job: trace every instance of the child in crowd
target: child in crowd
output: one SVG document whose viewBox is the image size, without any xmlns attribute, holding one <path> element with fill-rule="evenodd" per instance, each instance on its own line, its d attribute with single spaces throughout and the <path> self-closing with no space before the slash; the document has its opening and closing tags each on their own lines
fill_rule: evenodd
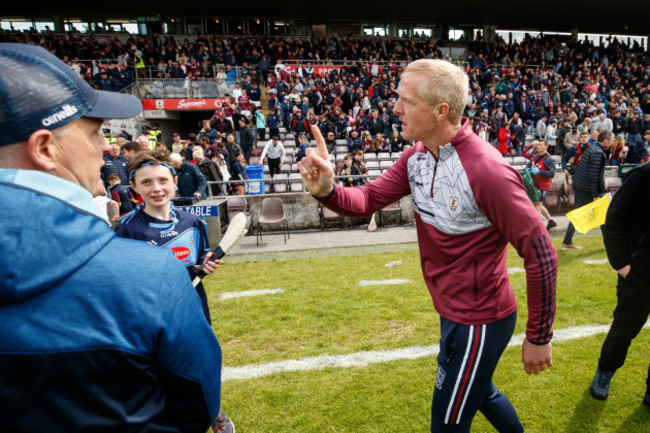
<svg viewBox="0 0 650 433">
<path fill-rule="evenodd" d="M 116 234 L 121 237 L 139 240 L 170 249 L 186 267 L 192 280 L 197 276 L 192 265 L 202 264 L 204 273 L 208 275 L 215 271 L 222 260 L 209 260 L 211 255 L 206 228 L 204 224 L 195 215 L 175 209 L 172 200 L 175 194 L 176 178 L 174 169 L 170 166 L 169 153 L 165 151 L 145 151 L 138 154 L 129 163 L 129 178 L 133 187 L 142 198 L 144 202 L 134 210 L 120 219 L 121 224 L 116 228 Z M 213 430 L 221 432 L 234 432 L 234 425 L 221 408 L 218 417 L 213 424 Z M 207 298 L 201 282 L 195 288 L 200 299 L 206 320 L 211 324 Z"/>
<path fill-rule="evenodd" d="M 191 280 L 196 276 L 193 265 L 203 263 L 205 273 L 209 275 L 219 266 L 220 260 L 208 260 L 211 255 L 205 226 L 195 215 L 175 209 L 172 200 L 175 194 L 176 179 L 174 170 L 169 163 L 166 153 L 145 151 L 138 154 L 129 164 L 129 176 L 132 186 L 145 202 L 119 220 L 122 224 L 116 229 L 117 236 L 144 241 L 149 243 L 171 249 L 179 260 L 187 267 Z M 200 282 L 196 289 L 202 304 L 205 317 L 210 323 L 210 317 L 207 299 L 203 286 Z"/>
<path fill-rule="evenodd" d="M 132 211 L 137 207 L 138 203 L 132 192 L 130 187 L 122 184 L 118 174 L 113 173 L 106 178 L 109 185 L 108 191 L 111 197 L 119 206 L 119 217 L 123 216 Z"/>
</svg>

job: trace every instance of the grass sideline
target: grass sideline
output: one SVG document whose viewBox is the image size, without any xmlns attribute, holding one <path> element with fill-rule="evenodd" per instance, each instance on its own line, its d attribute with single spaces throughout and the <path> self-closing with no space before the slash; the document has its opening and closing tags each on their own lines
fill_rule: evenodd
<svg viewBox="0 0 650 433">
<path fill-rule="evenodd" d="M 212 314 L 215 332 L 223 348 L 224 368 L 318 356 L 435 345 L 439 337 L 439 320 L 423 282 L 417 248 L 402 248 L 392 251 L 367 249 L 361 254 L 308 252 L 280 259 L 230 263 L 227 259 L 215 275 L 204 280 Z M 306 432 L 429 432 L 430 404 L 436 373 L 435 356 L 354 367 L 278 373 L 253 379 L 224 381 L 222 385 L 223 408 L 236 424 L 238 433 Z M 650 409 L 642 405 L 650 342 L 650 330 L 645 329 L 633 343 L 626 364 L 614 377 L 611 397 L 606 403 L 593 400 L 587 390 L 595 369 L 604 334 L 554 344 L 554 367 L 538 376 L 528 376 L 523 372 L 520 346 L 506 349 L 495 375 L 495 383 L 512 401 L 527 432 L 650 432 Z M 586 265 L 582 261 L 606 258 L 601 236 L 581 237 L 582 251 L 559 252 L 556 329 L 610 323 L 615 301 L 615 274 L 608 264 Z M 509 276 L 520 306 L 515 334 L 524 333 L 526 318 L 524 273 Z M 220 293 L 279 288 L 284 291 L 273 295 L 227 299 L 219 299 Z M 407 279 L 408 283 L 396 285 L 359 286 L 360 280 Z M 472 427 L 472 432 L 491 432 L 495 431 L 479 413 Z M 523 267 L 522 260 L 511 247 L 508 257 L 508 267 Z M 402 259 L 402 265 L 386 268 L 383 264 Z M 562 240 L 554 238 L 558 250 Z"/>
</svg>

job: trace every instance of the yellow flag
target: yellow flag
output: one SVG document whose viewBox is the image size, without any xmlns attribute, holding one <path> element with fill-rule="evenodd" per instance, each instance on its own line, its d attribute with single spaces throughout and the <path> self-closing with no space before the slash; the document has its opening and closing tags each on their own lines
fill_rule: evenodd
<svg viewBox="0 0 650 433">
<path fill-rule="evenodd" d="M 586 233 L 592 229 L 600 226 L 605 223 L 607 211 L 610 203 L 610 195 L 608 194 L 599 199 L 581 207 L 573 210 L 566 214 L 569 219 L 573 224 L 576 230 L 581 233 Z"/>
</svg>

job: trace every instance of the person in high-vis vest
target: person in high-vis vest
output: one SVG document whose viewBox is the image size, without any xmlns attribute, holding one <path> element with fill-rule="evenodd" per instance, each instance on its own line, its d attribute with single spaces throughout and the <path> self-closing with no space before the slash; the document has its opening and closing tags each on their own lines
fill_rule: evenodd
<svg viewBox="0 0 650 433">
<path fill-rule="evenodd" d="M 135 51 L 134 56 L 134 60 L 133 58 L 135 69 L 136 67 L 137 76 L 140 78 L 145 78 L 145 63 L 140 51 Z"/>
<path fill-rule="evenodd" d="M 158 130 L 158 124 L 156 123 L 151 123 L 150 135 L 156 138 L 158 144 L 159 143 L 163 140 L 161 138 L 162 132 L 159 128 Z"/>
<path fill-rule="evenodd" d="M 111 134 L 111 130 L 108 128 L 107 128 L 102 129 L 102 130 L 105 140 L 110 144 L 112 144 L 116 142 L 116 137 L 112 136 Z"/>
</svg>

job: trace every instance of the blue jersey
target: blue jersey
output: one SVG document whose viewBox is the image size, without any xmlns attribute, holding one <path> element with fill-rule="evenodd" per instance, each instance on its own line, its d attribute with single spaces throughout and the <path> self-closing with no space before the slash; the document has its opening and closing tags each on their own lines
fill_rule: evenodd
<svg viewBox="0 0 650 433">
<path fill-rule="evenodd" d="M 191 280 L 195 278 L 196 274 L 192 266 L 196 264 L 202 264 L 207 254 L 210 250 L 206 228 L 202 221 L 192 214 L 174 209 L 173 211 L 179 220 L 169 233 L 165 232 L 172 226 L 172 221 L 165 221 L 152 217 L 141 210 L 136 212 L 131 219 L 116 228 L 116 234 L 121 237 L 144 241 L 150 244 L 170 249 L 175 255 L 181 264 L 185 265 L 189 273 Z M 200 282 L 195 288 L 201 300 L 206 319 L 210 322 L 210 315 L 206 295 L 203 287 Z"/>
<path fill-rule="evenodd" d="M 170 233 L 161 234 L 172 225 L 171 221 L 165 221 L 152 217 L 142 210 L 135 213 L 132 219 L 126 223 L 119 226 L 116 230 L 116 234 L 121 237 L 145 241 L 151 244 L 167 248 L 171 250 L 182 264 L 189 268 L 191 276 L 194 277 L 191 266 L 195 264 L 202 264 L 208 251 L 210 250 L 206 228 L 202 221 L 192 214 L 174 209 L 178 222 Z"/>
</svg>

